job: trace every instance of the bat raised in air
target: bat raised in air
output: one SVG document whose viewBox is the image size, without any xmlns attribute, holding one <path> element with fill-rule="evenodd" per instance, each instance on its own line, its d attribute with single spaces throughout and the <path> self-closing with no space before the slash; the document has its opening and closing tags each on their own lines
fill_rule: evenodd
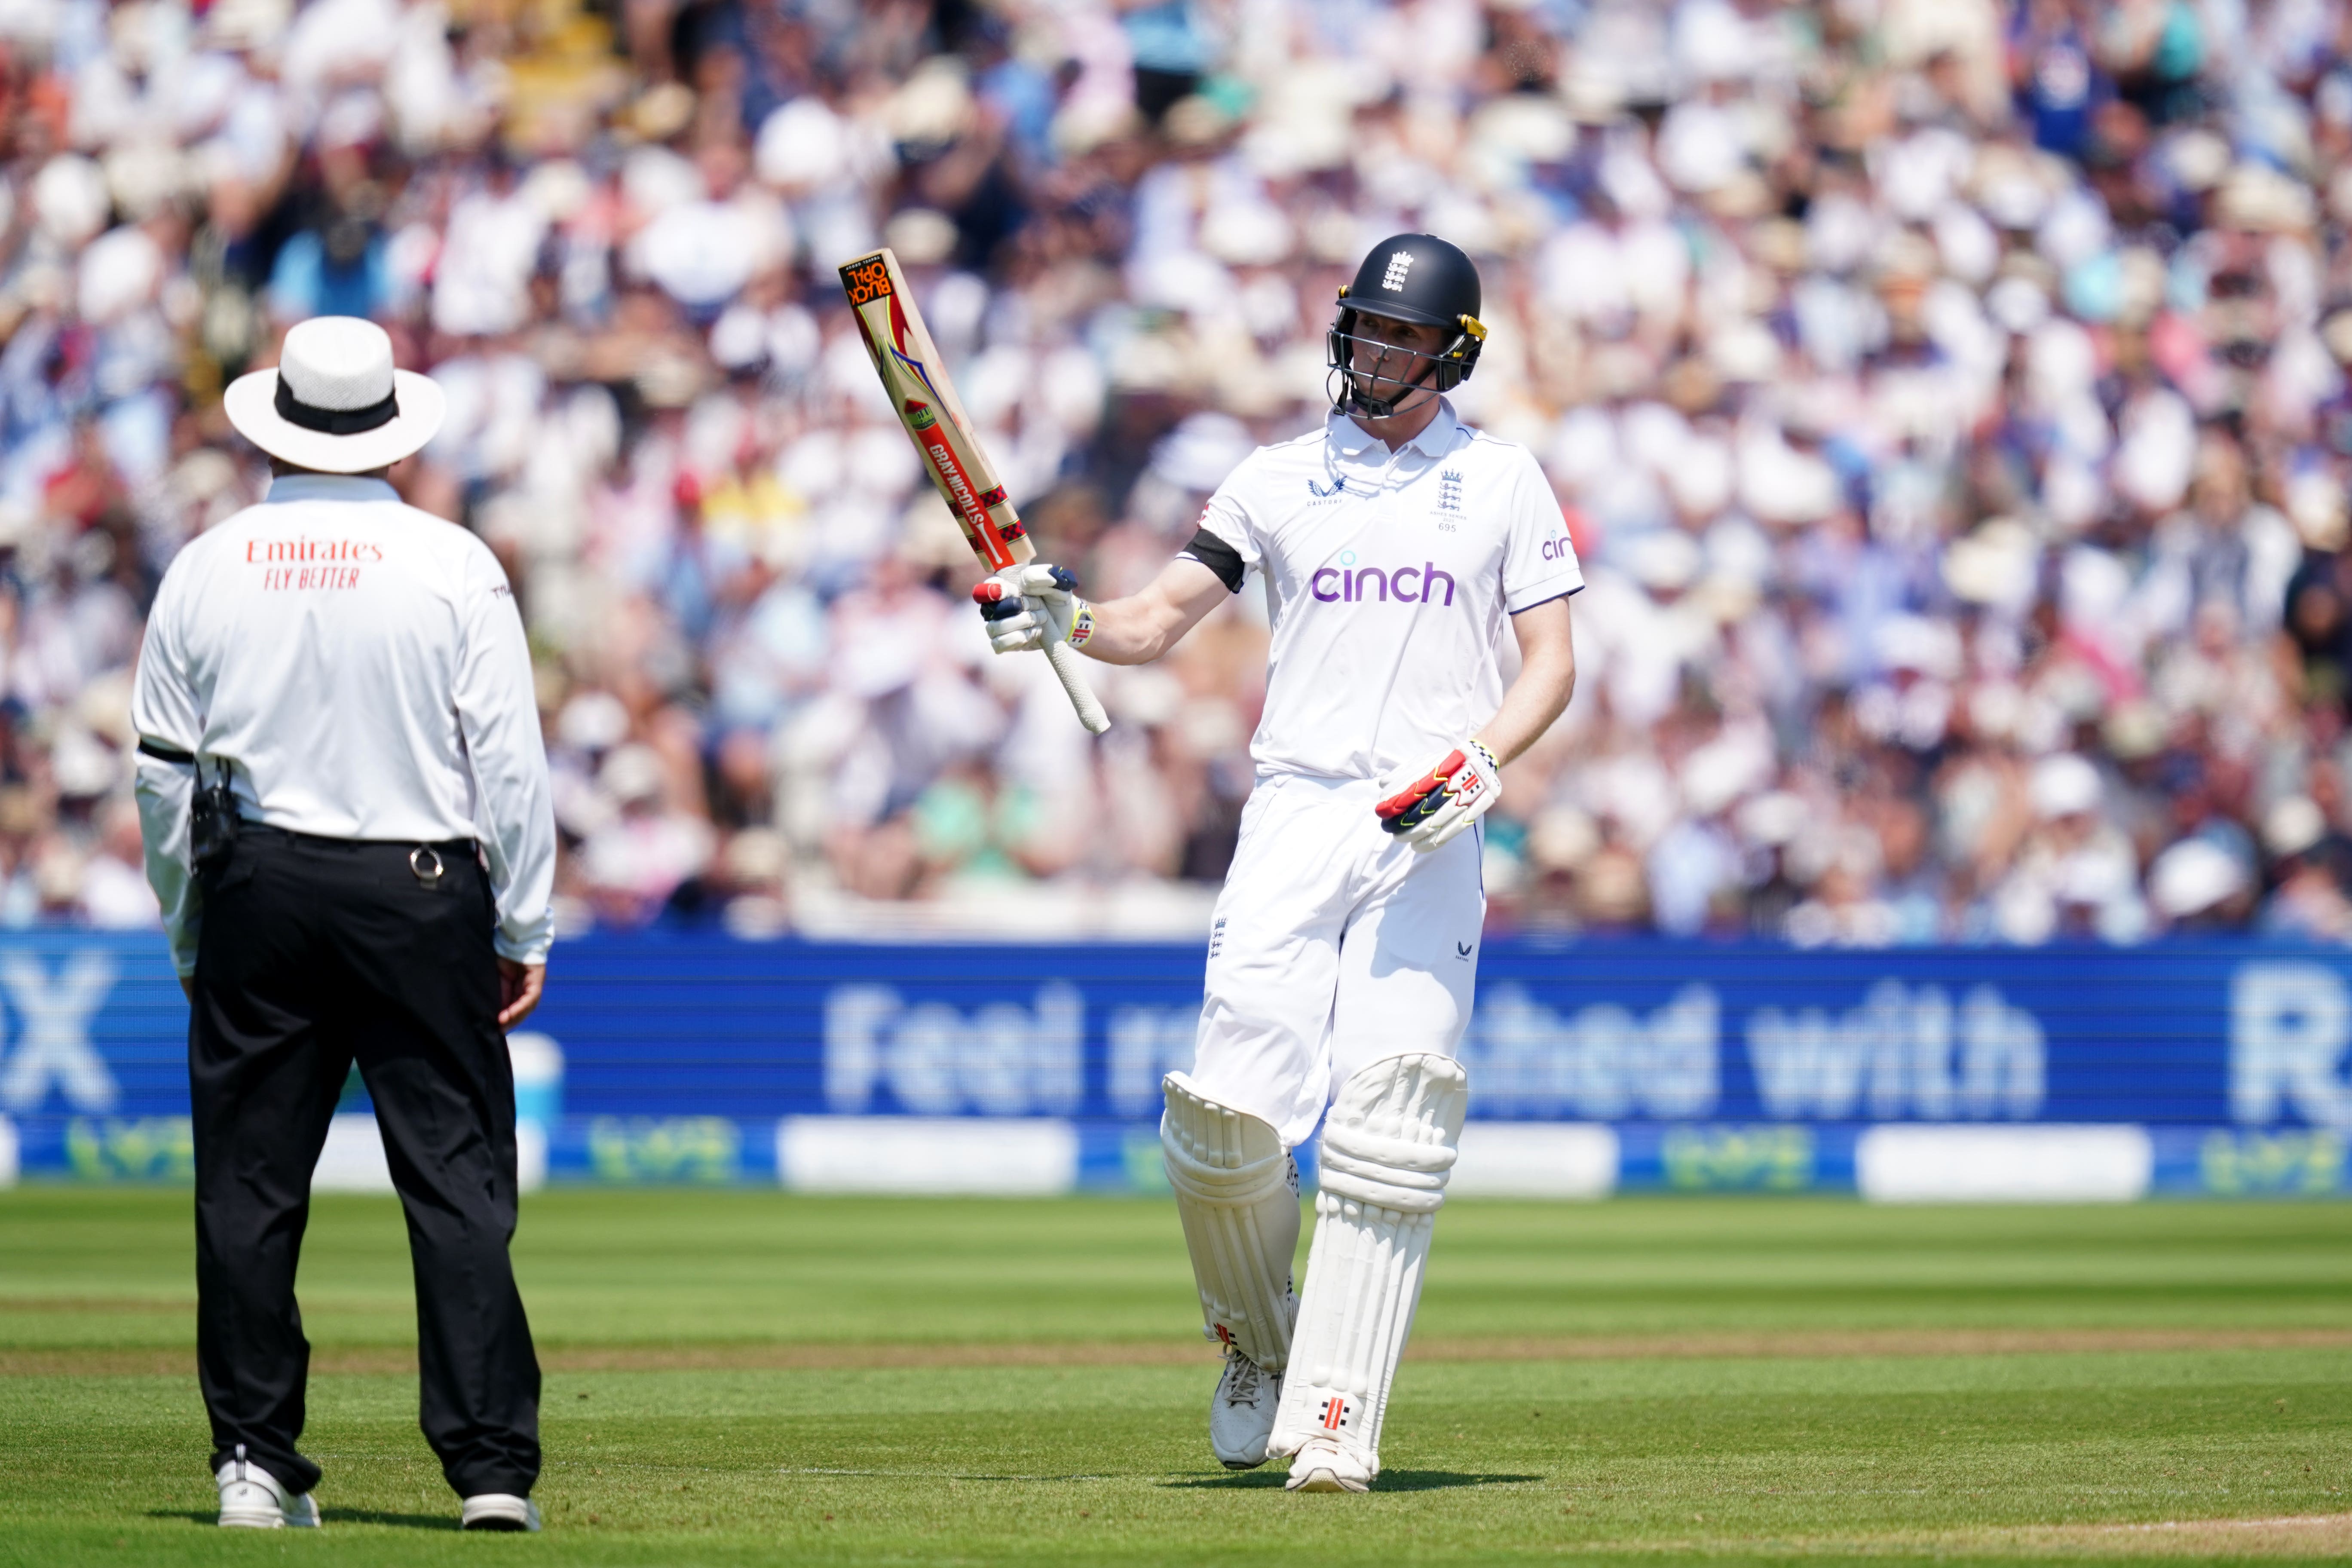
<svg viewBox="0 0 2352 1568">
<path fill-rule="evenodd" d="M 960 402 L 893 252 L 886 247 L 840 266 L 840 276 L 866 348 L 903 426 L 921 455 L 926 470 L 982 564 L 992 573 L 1030 562 L 1036 551 Z M 1077 652 L 1050 632 L 1044 651 L 1086 729 L 1098 735 L 1109 727 L 1109 719 L 1087 685 Z"/>
</svg>

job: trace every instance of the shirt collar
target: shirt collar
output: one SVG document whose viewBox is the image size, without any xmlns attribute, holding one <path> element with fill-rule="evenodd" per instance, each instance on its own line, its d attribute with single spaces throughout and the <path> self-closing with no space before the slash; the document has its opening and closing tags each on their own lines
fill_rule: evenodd
<svg viewBox="0 0 2352 1568">
<path fill-rule="evenodd" d="M 1452 446 L 1460 425 L 1450 401 L 1441 395 L 1437 413 L 1419 435 L 1407 443 L 1407 447 L 1433 458 L 1444 456 Z M 1335 409 L 1327 417 L 1327 437 L 1343 456 L 1352 458 L 1363 456 L 1368 448 L 1380 447 L 1379 455 L 1387 456 L 1387 448 L 1351 417 Z"/>
<path fill-rule="evenodd" d="M 397 501 L 401 499 L 393 486 L 382 479 L 354 475 L 335 475 L 308 472 L 275 476 L 265 499 L 266 503 L 314 500 L 377 501 Z"/>
</svg>

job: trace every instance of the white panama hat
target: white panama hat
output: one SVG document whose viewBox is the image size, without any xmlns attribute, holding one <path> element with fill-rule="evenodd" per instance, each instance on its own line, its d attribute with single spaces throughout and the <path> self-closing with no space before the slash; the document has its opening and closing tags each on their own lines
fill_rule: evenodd
<svg viewBox="0 0 2352 1568">
<path fill-rule="evenodd" d="M 394 369 L 392 342 L 383 330 L 371 321 L 351 317 L 319 317 L 299 323 L 287 332 L 278 369 L 249 373 L 230 384 L 223 399 L 229 423 L 262 450 L 297 467 L 328 473 L 354 474 L 385 467 L 421 449 L 439 430 L 445 412 L 445 394 L 425 375 Z"/>
</svg>

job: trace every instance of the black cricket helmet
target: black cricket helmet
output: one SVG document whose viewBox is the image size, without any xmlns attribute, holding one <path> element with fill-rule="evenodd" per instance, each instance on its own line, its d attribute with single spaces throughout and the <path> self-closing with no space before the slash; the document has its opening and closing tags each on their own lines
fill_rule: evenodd
<svg viewBox="0 0 2352 1568">
<path fill-rule="evenodd" d="M 1339 311 L 1328 334 L 1327 363 L 1337 380 L 1330 384 L 1332 403 L 1342 411 L 1382 418 L 1393 414 L 1417 390 L 1444 393 L 1469 379 L 1487 331 L 1478 317 L 1483 297 L 1476 268 L 1465 253 L 1451 243 L 1427 234 L 1402 234 L 1375 245 L 1338 298 Z M 1452 333 L 1445 346 L 1436 353 L 1417 353 L 1359 337 L 1359 321 L 1367 316 L 1440 328 Z M 1367 366 L 1353 363 L 1359 342 L 1376 352 Z"/>
</svg>

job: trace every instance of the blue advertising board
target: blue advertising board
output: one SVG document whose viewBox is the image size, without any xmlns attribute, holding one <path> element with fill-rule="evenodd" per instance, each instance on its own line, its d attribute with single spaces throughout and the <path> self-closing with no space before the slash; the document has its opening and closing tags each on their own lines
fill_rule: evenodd
<svg viewBox="0 0 2352 1568">
<path fill-rule="evenodd" d="M 2145 946 L 1803 951 L 1760 943 L 1494 941 L 1481 956 L 1477 1010 L 1463 1044 L 1474 1095 L 1464 1173 L 1493 1190 L 1843 1189 L 1897 1194 L 1924 1161 L 2037 1163 L 2068 1176 L 2046 1195 L 2135 1195 L 2137 1191 L 2334 1193 L 2345 1184 L 2344 1135 L 2352 1129 L 2352 953 L 2314 947 L 2203 942 Z M 1193 945 L 984 946 L 824 943 L 658 932 L 591 937 L 560 948 L 546 1003 L 530 1026 L 547 1066 L 526 1074 L 524 1114 L 544 1135 L 546 1168 L 557 1180 L 782 1180 L 799 1185 L 892 1185 L 888 1173 L 946 1160 L 994 1173 L 980 1190 L 1150 1186 L 1160 1075 L 1190 1062 L 1203 957 Z M 0 1166 L 37 1173 L 180 1178 L 188 1167 L 184 1005 L 157 939 L 47 930 L 0 937 Z"/>
</svg>

